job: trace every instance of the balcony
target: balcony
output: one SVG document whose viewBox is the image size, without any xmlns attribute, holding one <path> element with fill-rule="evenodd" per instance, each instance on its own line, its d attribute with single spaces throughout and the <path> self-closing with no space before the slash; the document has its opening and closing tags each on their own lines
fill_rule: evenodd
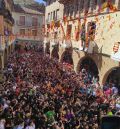
<svg viewBox="0 0 120 129">
<path fill-rule="evenodd" d="M 39 27 L 41 25 L 39 24 L 33 24 L 32 22 L 28 21 L 23 22 L 23 23 L 18 20 L 17 19 L 16 24 L 17 26 L 26 27 Z"/>
<path fill-rule="evenodd" d="M 35 41 L 43 41 L 43 37 L 39 36 L 33 36 L 21 35 L 17 35 L 16 38 L 18 40 L 22 40 Z"/>
<path fill-rule="evenodd" d="M 52 19 L 46 19 L 46 24 L 50 24 L 52 21 L 56 22 L 62 19 L 58 16 Z"/>
<path fill-rule="evenodd" d="M 0 4 L 0 15 L 2 15 L 9 24 L 13 25 L 14 24 L 14 20 L 10 11 L 2 7 L 1 6 Z"/>
<path fill-rule="evenodd" d="M 0 51 L 3 51 L 5 48 L 5 40 L 4 36 L 0 36 Z"/>
<path fill-rule="evenodd" d="M 65 48 L 71 48 L 72 46 L 72 41 L 70 40 L 64 40 L 62 44 L 62 47 Z"/>
<path fill-rule="evenodd" d="M 56 37 L 55 39 L 51 39 L 50 41 L 50 45 L 53 47 L 57 45 L 58 45 L 59 41 Z"/>
<path fill-rule="evenodd" d="M 55 21 L 61 20 L 60 19 L 60 17 L 58 16 L 52 19 Z"/>
<path fill-rule="evenodd" d="M 50 20 L 48 19 L 46 19 L 46 24 L 49 24 L 50 22 Z"/>
<path fill-rule="evenodd" d="M 50 42 L 50 38 L 49 37 L 45 37 L 43 42 L 44 42 L 45 45 L 47 43 Z"/>
</svg>

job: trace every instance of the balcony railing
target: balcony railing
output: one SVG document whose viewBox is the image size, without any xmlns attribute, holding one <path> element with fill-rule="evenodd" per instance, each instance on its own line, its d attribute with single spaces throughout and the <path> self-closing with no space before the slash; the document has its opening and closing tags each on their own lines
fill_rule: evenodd
<svg viewBox="0 0 120 129">
<path fill-rule="evenodd" d="M 62 45 L 62 47 L 67 48 L 73 47 L 72 46 L 72 41 L 70 40 L 64 40 Z"/>
<path fill-rule="evenodd" d="M 44 42 L 45 44 L 49 42 L 50 42 L 50 45 L 53 46 L 58 45 L 58 43 L 61 47 L 65 48 L 69 48 L 72 47 L 72 41 L 70 40 L 64 40 L 60 38 L 56 38 L 54 39 L 50 37 L 46 38 L 44 38 Z"/>
<path fill-rule="evenodd" d="M 50 20 L 48 19 L 46 19 L 46 24 L 49 24 L 50 22 Z"/>
<path fill-rule="evenodd" d="M 52 22 L 53 21 L 57 22 L 58 21 L 62 19 L 58 16 L 52 19 L 46 19 L 46 24 L 48 24 Z"/>
<path fill-rule="evenodd" d="M 56 37 L 55 39 L 51 39 L 50 42 L 50 44 L 52 47 L 57 45 L 58 43 L 59 45 L 59 41 Z"/>
<path fill-rule="evenodd" d="M 36 26 L 37 27 L 41 25 L 39 23 L 35 24 L 31 23 L 33 22 L 27 21 L 23 22 L 23 23 L 18 20 L 17 22 L 16 20 L 16 24 L 17 26 L 28 27 L 35 27 Z"/>
<path fill-rule="evenodd" d="M 40 36 L 34 36 L 22 35 L 18 35 L 17 34 L 16 39 L 21 40 L 30 40 L 39 41 L 43 41 L 43 38 Z"/>
</svg>

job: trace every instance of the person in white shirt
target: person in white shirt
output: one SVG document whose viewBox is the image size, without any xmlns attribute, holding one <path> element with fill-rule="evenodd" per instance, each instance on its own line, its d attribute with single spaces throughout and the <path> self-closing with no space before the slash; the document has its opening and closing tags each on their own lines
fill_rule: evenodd
<svg viewBox="0 0 120 129">
<path fill-rule="evenodd" d="M 33 121 L 29 124 L 31 125 L 29 125 L 24 129 L 35 129 L 35 123 Z"/>
<path fill-rule="evenodd" d="M 13 129 L 24 129 L 24 124 L 21 124 L 16 127 Z"/>
<path fill-rule="evenodd" d="M 2 119 L 0 121 L 0 129 L 5 129 L 5 121 L 6 120 Z"/>
</svg>

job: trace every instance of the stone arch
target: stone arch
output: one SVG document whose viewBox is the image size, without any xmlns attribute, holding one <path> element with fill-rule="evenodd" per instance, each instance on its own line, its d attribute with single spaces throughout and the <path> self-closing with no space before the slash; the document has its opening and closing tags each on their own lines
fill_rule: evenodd
<svg viewBox="0 0 120 129">
<path fill-rule="evenodd" d="M 2 69 L 2 57 L 0 55 L 0 72 Z"/>
<path fill-rule="evenodd" d="M 81 58 L 80 59 L 77 66 L 77 72 L 78 72 L 84 67 L 86 67 L 88 70 L 97 76 L 99 76 L 99 70 L 97 65 L 96 60 L 95 60 L 90 56 L 84 56 Z M 94 66 L 94 67 L 93 68 L 93 66 Z M 87 68 L 87 67 L 88 67 L 89 68 Z"/>
<path fill-rule="evenodd" d="M 45 53 L 50 55 L 50 42 L 46 43 L 45 49 Z"/>
<path fill-rule="evenodd" d="M 8 54 L 11 54 L 11 46 L 9 44 L 8 49 Z"/>
<path fill-rule="evenodd" d="M 11 50 L 13 53 L 15 46 L 15 44 L 13 42 L 11 46 Z"/>
<path fill-rule="evenodd" d="M 7 48 L 5 48 L 4 55 L 4 62 L 6 65 L 7 62 L 7 60 L 8 56 L 7 58 L 8 54 Z"/>
<path fill-rule="evenodd" d="M 120 66 L 115 66 L 117 67 L 113 67 L 107 71 L 103 77 L 102 82 L 103 86 L 107 81 L 110 81 L 108 80 L 110 76 L 112 73 L 113 72 L 115 71 L 113 70 L 119 70 L 119 77 L 117 76 L 119 79 L 119 86 L 120 84 Z M 115 77 L 116 77 L 116 76 L 115 75 Z M 114 80 L 114 77 L 113 78 Z"/>
<path fill-rule="evenodd" d="M 12 45 L 11 43 L 10 48 L 11 54 L 12 52 Z"/>
<path fill-rule="evenodd" d="M 65 62 L 69 64 L 74 65 L 72 54 L 73 52 L 72 48 L 66 48 L 64 52 L 62 53 L 61 57 L 60 62 L 63 62 L 61 63 Z"/>
<path fill-rule="evenodd" d="M 55 45 L 52 50 L 51 53 L 51 57 L 54 58 L 59 59 L 59 52 L 58 54 L 59 50 L 59 45 Z"/>
</svg>

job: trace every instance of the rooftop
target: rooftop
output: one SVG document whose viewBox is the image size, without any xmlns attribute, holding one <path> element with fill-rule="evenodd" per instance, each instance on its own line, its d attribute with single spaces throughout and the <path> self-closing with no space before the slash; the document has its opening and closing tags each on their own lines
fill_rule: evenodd
<svg viewBox="0 0 120 129">
<path fill-rule="evenodd" d="M 21 13 L 26 13 L 31 14 L 42 15 L 43 13 L 32 8 L 27 8 L 29 7 L 22 6 L 18 4 L 15 4 L 14 8 L 14 12 Z"/>
<path fill-rule="evenodd" d="M 35 3 L 35 1 L 33 0 L 13 0 L 14 2 L 14 4 L 27 5 Z"/>
</svg>

